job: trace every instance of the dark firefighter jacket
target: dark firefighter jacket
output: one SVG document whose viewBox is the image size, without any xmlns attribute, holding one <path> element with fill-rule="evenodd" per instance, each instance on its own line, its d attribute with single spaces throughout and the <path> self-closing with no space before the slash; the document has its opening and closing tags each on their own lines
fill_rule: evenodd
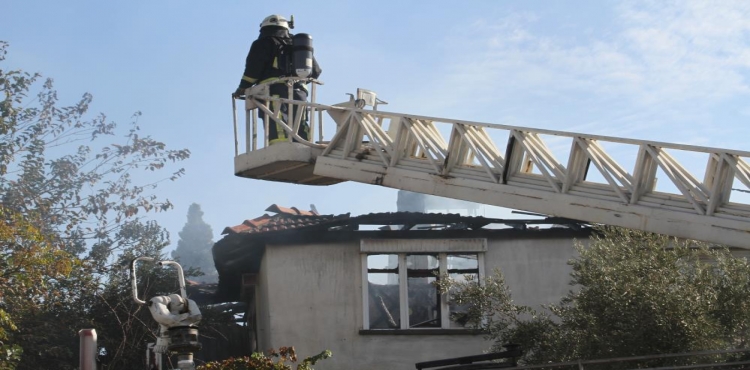
<svg viewBox="0 0 750 370">
<path fill-rule="evenodd" d="M 268 26 L 262 28 L 258 39 L 254 41 L 247 56 L 244 73 L 241 81 L 239 87 L 244 89 L 273 77 L 280 77 L 284 75 L 284 71 L 278 68 L 278 52 L 279 48 L 277 43 L 280 41 L 291 45 L 291 37 L 287 30 L 281 27 Z M 322 71 L 316 60 L 313 57 L 313 71 L 311 77 L 316 78 L 320 75 Z"/>
</svg>

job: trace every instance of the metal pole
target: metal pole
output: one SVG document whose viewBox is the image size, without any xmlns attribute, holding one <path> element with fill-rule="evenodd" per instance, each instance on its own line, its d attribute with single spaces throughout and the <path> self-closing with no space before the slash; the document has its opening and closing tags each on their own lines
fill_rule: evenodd
<svg viewBox="0 0 750 370">
<path fill-rule="evenodd" d="M 315 117 L 316 109 L 314 105 L 310 108 L 309 114 L 310 118 L 308 139 L 312 142 L 314 140 L 315 128 Z M 314 104 L 316 100 L 316 90 L 315 83 L 311 83 L 311 92 L 310 101 Z M 308 109 L 306 106 L 305 109 Z"/>
<path fill-rule="evenodd" d="M 297 127 L 293 108 L 294 106 L 291 101 L 294 99 L 293 90 L 293 84 L 291 80 L 287 82 L 288 89 L 288 93 L 287 97 L 290 101 L 287 104 L 287 113 L 286 122 L 288 126 L 291 126 L 293 132 L 289 134 L 289 141 L 292 142 L 294 134 L 298 133 L 298 127 Z"/>
<path fill-rule="evenodd" d="M 83 329 L 78 332 L 80 340 L 79 359 L 79 366 L 80 370 L 97 370 L 96 358 L 97 346 L 97 334 L 95 329 Z"/>
<path fill-rule="evenodd" d="M 252 147 L 253 151 L 258 149 L 257 144 L 257 118 L 258 120 L 257 113 L 257 109 L 253 109 L 252 112 Z"/>
<path fill-rule="evenodd" d="M 250 153 L 252 151 L 251 142 L 251 136 L 255 134 L 251 128 L 251 120 L 250 113 L 251 112 L 246 109 L 245 110 L 245 127 L 246 133 L 245 137 L 246 141 L 246 153 Z M 245 98 L 248 99 L 250 98 Z"/>
<path fill-rule="evenodd" d="M 238 156 L 238 145 L 237 122 L 236 105 L 234 96 L 232 96 L 233 119 L 234 136 L 235 152 L 235 156 Z"/>
<path fill-rule="evenodd" d="M 323 131 L 323 111 L 321 110 L 318 111 L 319 117 L 319 142 L 322 143 L 323 141 L 324 132 Z"/>
<path fill-rule="evenodd" d="M 263 147 L 266 148 L 269 146 L 269 136 L 268 132 L 269 128 L 269 124 L 270 118 L 268 114 L 267 113 L 264 120 L 264 143 Z M 268 108 L 269 100 L 264 101 L 264 103 L 265 109 L 270 111 Z M 277 107 L 279 106 L 277 103 Z"/>
</svg>

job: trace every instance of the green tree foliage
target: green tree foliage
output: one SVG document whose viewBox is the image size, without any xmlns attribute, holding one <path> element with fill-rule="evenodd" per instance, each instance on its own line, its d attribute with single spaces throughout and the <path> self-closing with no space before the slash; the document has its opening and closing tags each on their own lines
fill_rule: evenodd
<svg viewBox="0 0 750 370">
<path fill-rule="evenodd" d="M 16 69 L 5 69 L 8 43 L 0 42 L 0 141 L 0 239 L 0 332 L 4 356 L 10 358 L 6 367 L 72 369 L 78 362 L 76 331 L 82 328 L 93 327 L 114 336 L 109 328 L 115 322 L 126 326 L 119 338 L 132 342 L 140 356 L 143 352 L 141 338 L 129 331 L 132 326 L 147 326 L 139 315 L 119 308 L 120 301 L 129 298 L 122 269 L 116 262 L 118 253 L 126 252 L 119 259 L 145 253 L 158 254 L 168 241 L 165 231 L 156 224 L 142 220 L 144 212 L 170 210 L 172 203 L 157 196 L 155 189 L 161 181 L 178 179 L 184 172 L 175 168 L 166 174 L 158 174 L 172 164 L 189 158 L 189 150 L 169 150 L 165 144 L 141 134 L 137 115 L 124 131 L 102 114 L 92 116 L 88 112 L 93 97 L 88 93 L 71 106 L 61 106 L 51 78 L 41 82 L 41 76 Z M 23 349 L 19 362 L 15 361 Z M 141 368 L 137 362 L 132 368 Z"/>
<path fill-rule="evenodd" d="M 122 249 L 115 231 L 123 221 L 144 212 L 166 210 L 172 207 L 170 201 L 159 199 L 153 191 L 160 181 L 176 179 L 183 174 L 184 169 L 177 169 L 167 176 L 153 180 L 152 176 L 140 175 L 138 179 L 147 179 L 138 184 L 134 179 L 134 170 L 153 172 L 164 168 L 170 163 L 189 158 L 189 150 L 171 150 L 163 143 L 141 134 L 137 120 L 140 114 L 136 113 L 130 126 L 124 133 L 102 114 L 89 118 L 86 114 L 93 97 L 88 93 L 72 106 L 59 107 L 57 93 L 50 78 L 37 87 L 38 74 L 33 75 L 19 70 L 3 71 L 0 75 L 4 98 L 0 103 L 0 188 L 3 205 L 27 217 L 33 211 L 38 217 L 37 221 L 43 232 L 59 236 L 71 251 L 78 254 L 87 250 L 87 259 L 103 267 L 114 250 Z M 7 43 L 0 43 L 0 61 L 4 61 Z M 28 99 L 32 89 L 39 89 L 35 99 Z"/>
<path fill-rule="evenodd" d="M 197 276 L 195 280 L 203 282 L 217 282 L 218 276 L 213 261 L 211 250 L 213 243 L 213 232 L 210 226 L 204 222 L 200 205 L 194 203 L 190 205 L 187 216 L 187 221 L 183 228 L 179 233 L 179 239 L 177 247 L 172 253 L 172 258 L 178 261 L 186 268 L 190 268 L 199 269 L 203 276 Z"/>
<path fill-rule="evenodd" d="M 331 357 L 332 353 L 327 350 L 316 355 L 305 358 L 293 368 L 292 366 L 298 361 L 294 347 L 282 347 L 277 351 L 271 349 L 269 357 L 262 353 L 254 353 L 249 357 L 237 358 L 233 358 L 222 361 L 211 362 L 198 367 L 197 370 L 290 370 L 294 369 L 299 370 L 313 370 L 312 366 L 316 364 L 317 362 Z"/>
<path fill-rule="evenodd" d="M 525 351 L 524 362 L 541 363 L 699 351 L 745 348 L 750 337 L 750 268 L 747 259 L 734 257 L 726 248 L 712 248 L 699 242 L 680 240 L 661 235 L 603 226 L 593 237 L 588 247 L 577 245 L 579 256 L 570 262 L 572 266 L 571 283 L 574 287 L 559 303 L 548 306 L 544 312 L 514 304 L 508 288 L 498 271 L 481 286 L 475 282 L 457 283 L 444 279 L 440 285 L 444 291 L 452 290 L 452 299 L 469 306 L 468 317 L 472 325 L 486 330 L 489 338 L 495 341 L 494 350 L 500 350 L 501 345 L 510 342 L 520 344 Z M 672 366 L 688 360 L 661 360 L 647 363 L 651 366 Z"/>
<path fill-rule="evenodd" d="M 32 314 L 43 304 L 55 302 L 60 292 L 49 289 L 50 281 L 66 279 L 79 260 L 71 256 L 57 245 L 49 241 L 37 228 L 19 215 L 0 206 L 0 287 L 0 369 L 13 368 L 21 358 L 22 348 L 15 342 L 7 343 L 19 331 L 15 321 L 19 313 Z"/>
</svg>

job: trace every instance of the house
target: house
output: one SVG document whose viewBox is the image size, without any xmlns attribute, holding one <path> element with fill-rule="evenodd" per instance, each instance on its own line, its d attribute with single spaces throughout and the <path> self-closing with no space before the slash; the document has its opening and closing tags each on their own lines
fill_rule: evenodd
<svg viewBox="0 0 750 370">
<path fill-rule="evenodd" d="M 412 369 L 417 362 L 480 354 L 491 345 L 480 334 L 451 319 L 451 313 L 460 313 L 461 308 L 453 304 L 431 284 L 440 275 L 484 277 L 496 268 L 501 269 L 517 303 L 535 306 L 558 301 L 568 290 L 570 267 L 566 262 L 575 255 L 575 240 L 587 241 L 590 230 L 575 221 L 555 218 L 528 220 L 491 219 L 479 216 L 401 212 L 359 215 L 321 215 L 316 212 L 271 205 L 265 215 L 225 229 L 223 238 L 214 245 L 213 254 L 219 277 L 217 299 L 221 302 L 246 302 L 245 322 L 254 339 L 255 351 L 294 345 L 301 356 L 308 356 L 326 349 L 333 351 L 333 357 L 320 364 L 320 369 Z"/>
</svg>

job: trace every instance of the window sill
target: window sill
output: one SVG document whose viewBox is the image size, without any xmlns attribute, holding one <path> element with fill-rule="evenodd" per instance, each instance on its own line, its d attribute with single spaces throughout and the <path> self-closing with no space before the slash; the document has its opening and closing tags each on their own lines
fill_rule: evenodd
<svg viewBox="0 0 750 370">
<path fill-rule="evenodd" d="M 478 335 L 485 334 L 485 331 L 474 329 L 366 329 L 359 330 L 359 335 Z"/>
</svg>

